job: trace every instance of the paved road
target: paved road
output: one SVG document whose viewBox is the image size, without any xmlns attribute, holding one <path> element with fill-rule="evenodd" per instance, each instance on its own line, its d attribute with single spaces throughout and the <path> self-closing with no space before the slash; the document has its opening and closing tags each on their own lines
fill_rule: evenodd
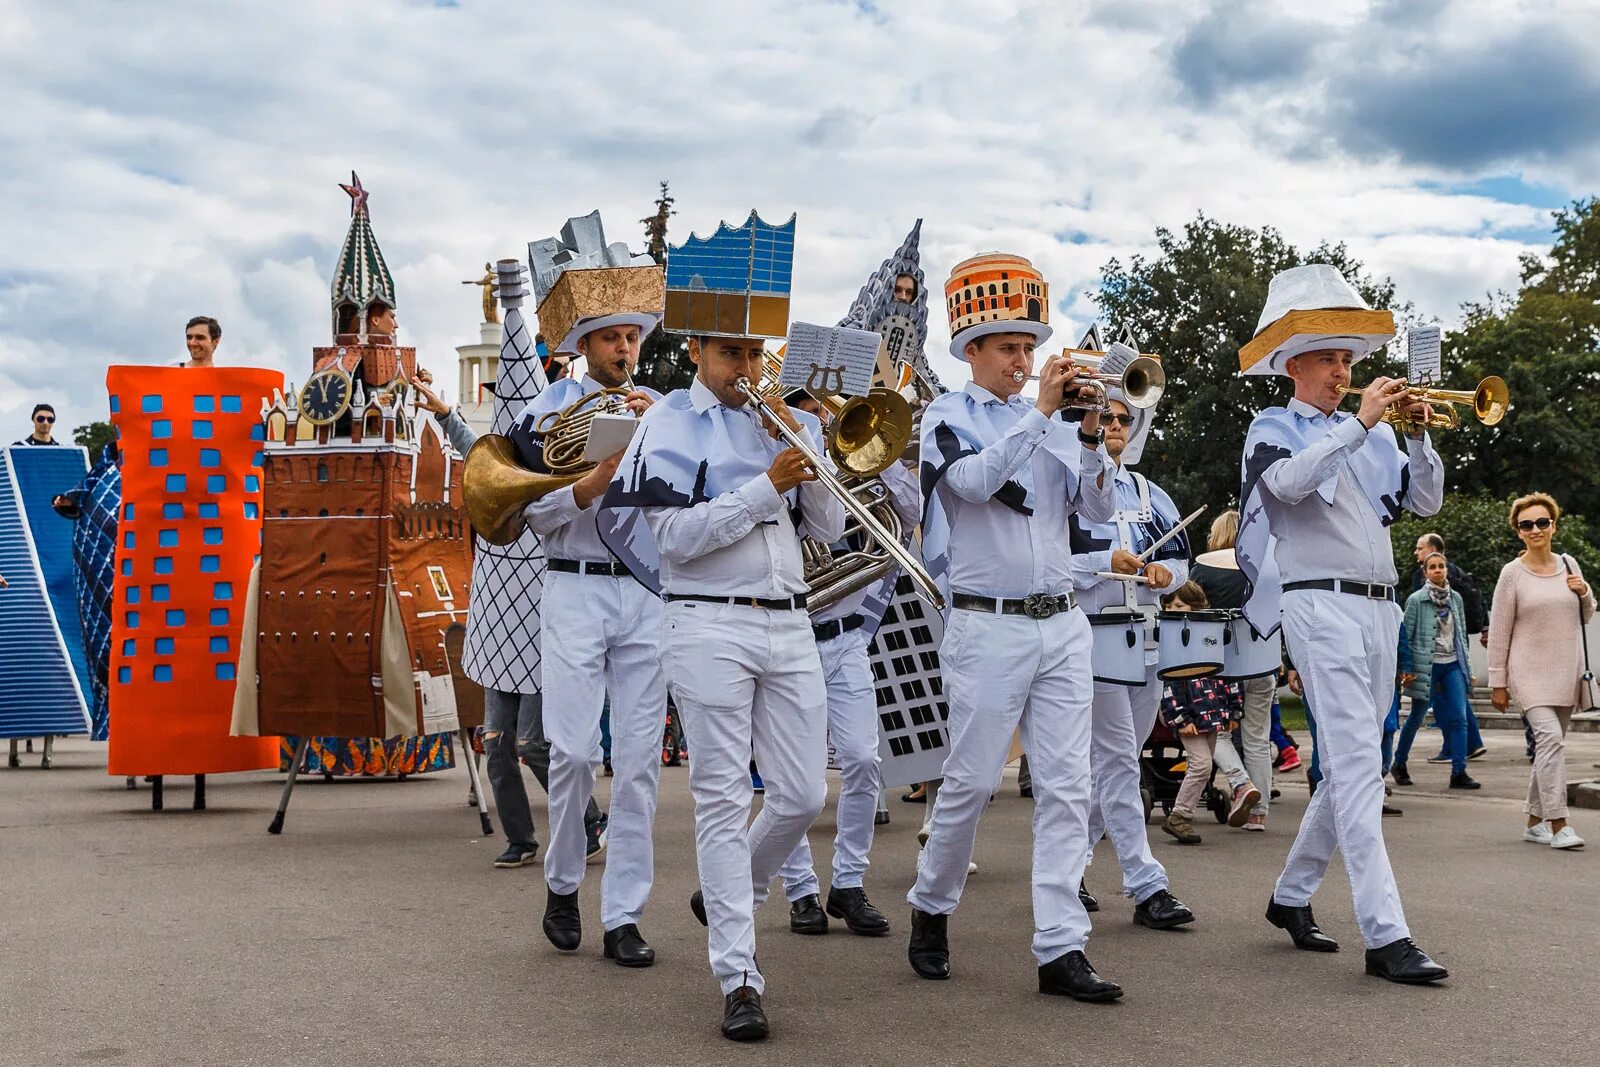
<svg viewBox="0 0 1600 1067">
<path fill-rule="evenodd" d="M 753 1062 L 900 1066 L 924 1063 L 1223 1064 L 1534 1064 L 1592 1055 L 1599 1034 L 1595 974 L 1600 955 L 1600 812 L 1574 812 L 1589 851 L 1567 855 L 1521 842 L 1519 803 L 1527 768 L 1515 735 L 1492 734 L 1490 757 L 1472 767 L 1492 787 L 1470 797 L 1443 792 L 1445 769 L 1413 763 L 1418 788 L 1401 792 L 1406 815 L 1385 825 L 1417 939 L 1456 973 L 1443 989 L 1400 988 L 1364 977 L 1346 879 L 1336 866 L 1317 904 L 1322 924 L 1347 947 L 1335 957 L 1298 953 L 1260 915 L 1307 798 L 1301 778 L 1291 779 L 1263 837 L 1207 826 L 1203 845 L 1183 848 L 1156 831 L 1156 852 L 1201 920 L 1192 930 L 1158 933 L 1131 926 L 1106 844 L 1089 880 L 1105 901 L 1089 948 L 1093 961 L 1129 989 L 1121 1004 L 1097 1007 L 1037 995 L 1029 946 L 1028 804 L 1008 786 L 985 817 L 977 852 L 981 866 L 952 925 L 954 979 L 943 984 L 918 981 L 905 963 L 906 906 L 920 809 L 892 800 L 894 823 L 881 829 L 868 888 L 897 925 L 890 939 L 790 936 L 778 901 L 757 916 L 775 1037 L 763 1047 L 731 1047 L 717 1036 L 720 1001 L 706 965 L 704 935 L 684 904 L 695 883 L 686 770 L 664 769 L 657 891 L 644 928 L 661 955 L 656 968 L 627 973 L 600 959 L 596 877 L 584 884 L 585 947 L 559 959 L 537 930 L 545 893 L 538 868 L 492 871 L 496 843 L 481 839 L 460 770 L 405 782 L 305 784 L 281 838 L 265 834 L 279 778 L 266 772 L 213 778 L 207 813 L 185 810 L 186 782 L 173 782 L 165 814 L 103 773 L 103 749 L 75 740 L 60 745 L 57 770 L 0 770 L 0 1064 L 440 1065 Z M 1571 771 L 1599 776 L 1600 735 L 1573 738 Z M 812 834 L 818 859 L 831 855 L 832 808 Z"/>
</svg>

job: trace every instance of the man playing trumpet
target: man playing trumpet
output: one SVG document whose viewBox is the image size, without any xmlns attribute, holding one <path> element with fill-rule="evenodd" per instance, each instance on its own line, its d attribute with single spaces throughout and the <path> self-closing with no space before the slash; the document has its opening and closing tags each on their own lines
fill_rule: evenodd
<svg viewBox="0 0 1600 1067">
<path fill-rule="evenodd" d="M 1406 381 L 1379 377 L 1364 388 L 1356 415 L 1337 411 L 1355 363 L 1393 336 L 1392 315 L 1372 311 L 1333 266 L 1312 263 L 1274 276 L 1256 337 L 1240 351 L 1244 374 L 1285 374 L 1294 382 L 1294 397 L 1286 407 L 1268 408 L 1253 420 L 1245 447 L 1238 560 L 1251 589 L 1244 612 L 1263 634 L 1281 622 L 1289 655 L 1300 670 L 1306 699 L 1316 718 L 1316 742 L 1325 781 L 1313 796 L 1267 908 L 1267 921 L 1289 933 L 1297 949 L 1336 952 L 1338 943 L 1318 929 L 1310 904 L 1337 847 L 1344 857 L 1366 953 L 1366 973 L 1403 983 L 1435 982 L 1447 974 L 1412 942 L 1381 831 L 1383 797 L 1381 733 L 1395 687 L 1397 634 L 1401 618 L 1394 587 L 1398 579 L 1387 529 L 1406 507 L 1419 516 L 1434 515 L 1443 500 L 1443 467 L 1424 430 L 1404 435 L 1403 452 L 1383 415 L 1397 404 L 1413 426 L 1425 426 L 1431 414 L 1428 404 L 1409 401 Z"/>
<path fill-rule="evenodd" d="M 938 397 L 924 411 L 920 452 L 925 490 L 924 553 L 934 574 L 944 574 L 952 606 L 940 651 L 949 708 L 950 747 L 918 878 L 907 898 L 912 907 L 908 959 L 923 979 L 947 979 L 951 971 L 947 924 L 962 895 L 979 822 L 1019 726 L 1029 759 L 1036 801 L 1032 883 L 1034 933 L 1032 944 L 1041 992 L 1097 1002 L 1118 998 L 1122 988 L 1096 974 L 1083 952 L 1091 925 L 1078 892 L 1088 848 L 1092 679 L 1090 626 L 1075 602 L 1066 524 L 1076 510 L 1095 523 L 1113 518 L 1112 474 L 1105 467 L 1098 416 L 1091 412 L 1075 427 L 1058 414 L 1078 372 L 1071 362 L 1056 357 L 1044 363 L 1037 402 L 1018 395 L 1033 366 L 1035 346 L 1049 338 L 1047 287 L 1037 271 L 1021 257 L 991 253 L 958 264 L 946 286 L 953 354 L 973 367 L 967 388 Z"/>
</svg>

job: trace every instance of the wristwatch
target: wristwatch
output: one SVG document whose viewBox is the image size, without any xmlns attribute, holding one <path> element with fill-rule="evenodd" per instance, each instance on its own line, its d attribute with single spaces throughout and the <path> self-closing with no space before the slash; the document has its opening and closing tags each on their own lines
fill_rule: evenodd
<svg viewBox="0 0 1600 1067">
<path fill-rule="evenodd" d="M 1100 427 L 1095 434 L 1085 434 L 1080 427 L 1077 435 L 1079 440 L 1083 445 L 1091 447 L 1097 447 L 1103 443 L 1104 435 L 1104 428 Z"/>
</svg>

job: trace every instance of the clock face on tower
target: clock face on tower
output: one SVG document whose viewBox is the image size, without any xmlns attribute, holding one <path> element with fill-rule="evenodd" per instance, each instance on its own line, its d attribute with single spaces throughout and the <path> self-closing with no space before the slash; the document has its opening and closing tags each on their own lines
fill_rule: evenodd
<svg viewBox="0 0 1600 1067">
<path fill-rule="evenodd" d="M 323 425 L 335 422 L 349 409 L 353 388 L 351 376 L 335 364 L 312 375 L 301 389 L 298 399 L 301 418 L 314 425 Z"/>
</svg>

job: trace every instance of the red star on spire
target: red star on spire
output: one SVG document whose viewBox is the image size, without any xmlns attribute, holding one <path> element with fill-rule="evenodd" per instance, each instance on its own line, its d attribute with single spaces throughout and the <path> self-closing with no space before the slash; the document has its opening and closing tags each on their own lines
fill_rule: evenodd
<svg viewBox="0 0 1600 1067">
<path fill-rule="evenodd" d="M 358 213 L 363 213 L 367 210 L 368 192 L 364 189 L 356 172 L 352 171 L 352 184 L 346 184 L 340 183 L 340 187 L 352 198 L 351 211 L 352 216 Z"/>
</svg>

